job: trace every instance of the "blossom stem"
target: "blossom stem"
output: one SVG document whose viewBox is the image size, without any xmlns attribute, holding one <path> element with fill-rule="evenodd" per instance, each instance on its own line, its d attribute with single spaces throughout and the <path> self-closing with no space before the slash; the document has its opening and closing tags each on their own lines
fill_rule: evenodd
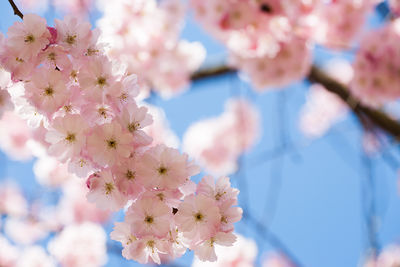
<svg viewBox="0 0 400 267">
<path fill-rule="evenodd" d="M 22 20 L 24 15 L 22 14 L 24 13 L 22 13 L 14 2 L 13 0 L 8 0 L 13 9 L 14 13 L 14 15 L 15 15 L 19 16 Z"/>
</svg>

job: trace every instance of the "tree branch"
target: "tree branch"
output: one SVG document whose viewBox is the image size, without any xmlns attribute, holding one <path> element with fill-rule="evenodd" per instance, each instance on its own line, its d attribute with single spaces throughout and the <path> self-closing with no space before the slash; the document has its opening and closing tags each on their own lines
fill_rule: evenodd
<svg viewBox="0 0 400 267">
<path fill-rule="evenodd" d="M 330 92 L 335 94 L 342 99 L 357 116 L 364 125 L 374 126 L 377 128 L 382 130 L 393 137 L 398 141 L 400 141 L 400 123 L 384 112 L 380 110 L 366 106 L 361 103 L 351 95 L 349 89 L 344 85 L 340 83 L 326 74 L 317 66 L 313 65 L 306 79 L 312 82 L 318 83 L 322 85 Z M 236 72 L 236 69 L 223 65 L 211 68 L 200 70 L 192 75 L 192 81 L 194 81 L 210 77 Z"/>
<path fill-rule="evenodd" d="M 14 15 L 16 15 L 20 17 L 22 20 L 23 18 L 23 13 L 19 10 L 17 6 L 14 2 L 13 0 L 8 0 L 14 11 Z"/>
</svg>

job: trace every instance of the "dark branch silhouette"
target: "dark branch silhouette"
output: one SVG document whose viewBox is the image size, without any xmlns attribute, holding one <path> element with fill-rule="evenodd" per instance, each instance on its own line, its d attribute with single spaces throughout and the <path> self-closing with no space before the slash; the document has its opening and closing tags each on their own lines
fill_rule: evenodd
<svg viewBox="0 0 400 267">
<path fill-rule="evenodd" d="M 16 15 L 20 17 L 22 20 L 24 15 L 18 8 L 16 4 L 15 4 L 13 0 L 8 0 L 13 9 L 14 13 L 14 15 Z"/>
</svg>

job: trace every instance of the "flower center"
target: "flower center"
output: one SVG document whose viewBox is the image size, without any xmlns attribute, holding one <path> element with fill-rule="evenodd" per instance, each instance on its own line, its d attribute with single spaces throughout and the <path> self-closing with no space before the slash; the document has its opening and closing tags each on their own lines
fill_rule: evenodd
<svg viewBox="0 0 400 267">
<path fill-rule="evenodd" d="M 98 113 L 106 119 L 107 117 L 107 110 L 103 107 L 102 107 L 98 109 Z"/>
<path fill-rule="evenodd" d="M 105 183 L 105 191 L 106 195 L 110 194 L 114 189 L 114 185 L 111 183 Z"/>
<path fill-rule="evenodd" d="M 154 218 L 151 216 L 146 216 L 145 218 L 145 222 L 149 224 L 152 224 L 154 222 Z"/>
<path fill-rule="evenodd" d="M 35 41 L 35 37 L 31 34 L 30 34 L 26 36 L 24 40 L 25 42 L 26 43 L 33 43 Z"/>
<path fill-rule="evenodd" d="M 199 212 L 195 214 L 194 217 L 197 222 L 199 222 L 203 220 L 204 216 L 202 213 Z"/>
<path fill-rule="evenodd" d="M 65 40 L 65 42 L 69 44 L 69 45 L 73 45 L 76 41 L 77 36 L 75 35 L 68 35 Z"/>
<path fill-rule="evenodd" d="M 126 174 L 125 175 L 128 180 L 133 180 L 135 177 L 135 172 L 131 171 L 132 170 L 127 170 Z"/>
<path fill-rule="evenodd" d="M 226 192 L 221 192 L 223 193 L 219 192 L 215 195 L 215 198 L 218 202 L 221 198 Z"/>
<path fill-rule="evenodd" d="M 98 77 L 97 82 L 98 85 L 102 87 L 102 86 L 106 85 L 106 78 L 101 76 L 102 77 Z"/>
<path fill-rule="evenodd" d="M 54 89 L 50 86 L 44 89 L 44 95 L 48 96 L 52 96 L 54 93 Z"/>
<path fill-rule="evenodd" d="M 75 141 L 76 139 L 76 138 L 75 134 L 71 133 L 68 133 L 68 134 L 65 139 L 67 141 L 71 143 Z"/>
<path fill-rule="evenodd" d="M 160 175 L 165 175 L 167 172 L 167 168 L 163 166 L 160 166 L 157 170 Z"/>
<path fill-rule="evenodd" d="M 115 139 L 111 138 L 112 139 L 107 140 L 107 144 L 110 149 L 116 149 L 117 145 L 117 143 Z"/>
<path fill-rule="evenodd" d="M 128 126 L 128 128 L 129 132 L 133 132 L 137 130 L 140 126 L 140 123 L 136 122 L 132 122 L 134 123 L 130 123 Z"/>
<path fill-rule="evenodd" d="M 53 52 L 52 52 L 48 54 L 48 59 L 52 61 L 55 61 L 56 59 L 56 54 Z"/>
</svg>

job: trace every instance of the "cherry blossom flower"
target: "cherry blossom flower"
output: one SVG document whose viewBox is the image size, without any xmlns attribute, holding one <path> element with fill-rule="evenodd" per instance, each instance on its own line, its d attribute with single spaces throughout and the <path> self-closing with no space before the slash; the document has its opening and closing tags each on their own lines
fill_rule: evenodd
<svg viewBox="0 0 400 267">
<path fill-rule="evenodd" d="M 114 121 L 114 122 L 101 125 L 94 128 L 93 133 L 87 139 L 87 148 L 92 157 L 95 162 L 103 166 L 112 166 L 116 162 L 124 158 L 128 158 L 131 152 L 132 148 L 132 139 L 131 135 L 127 132 L 123 131 L 121 125 Z"/>
<path fill-rule="evenodd" d="M 55 23 L 57 31 L 57 42 L 68 51 L 75 55 L 79 55 L 85 51 L 86 46 L 86 42 L 88 42 L 90 37 L 91 31 L 90 32 L 91 27 L 89 23 L 80 21 L 75 17 L 67 16 L 62 20 L 55 19 Z"/>
<path fill-rule="evenodd" d="M 205 261 L 209 261 L 213 262 L 217 260 L 217 257 L 215 251 L 215 246 L 218 245 L 228 246 L 232 246 L 233 244 L 236 240 L 236 236 L 232 233 L 231 232 L 227 233 L 222 232 L 218 232 L 218 233 L 214 235 L 200 244 L 195 246 L 193 249 L 194 249 L 195 254 L 200 260 Z"/>
<path fill-rule="evenodd" d="M 26 83 L 25 87 L 26 89 L 26 96 L 29 102 L 36 108 L 41 112 L 45 113 L 50 119 L 51 114 L 55 112 L 63 106 L 67 99 L 67 93 L 66 82 L 63 78 L 60 72 L 52 69 L 40 68 L 34 73 L 30 82 Z"/>
<path fill-rule="evenodd" d="M 111 239 L 121 242 L 123 246 L 122 255 L 127 259 L 133 259 L 130 255 L 129 249 L 131 244 L 137 240 L 137 239 L 133 234 L 131 230 L 131 226 L 130 223 L 124 222 L 116 222 L 114 227 L 113 230 L 110 235 Z"/>
<path fill-rule="evenodd" d="M 159 239 L 153 236 L 147 236 L 132 243 L 129 248 L 130 257 L 140 263 L 145 264 L 149 262 L 154 262 L 161 265 L 160 254 L 166 254 L 165 241 Z"/>
<path fill-rule="evenodd" d="M 195 196 L 191 195 L 186 197 L 185 198 L 178 208 L 178 212 L 175 216 L 176 223 L 179 229 L 184 232 L 184 235 L 190 237 L 194 237 L 198 236 L 203 239 L 211 238 L 211 236 L 220 223 L 221 218 L 218 207 L 215 205 L 215 201 L 203 195 L 199 195 Z"/>
<path fill-rule="evenodd" d="M 142 184 L 147 188 L 175 189 L 182 185 L 192 176 L 199 172 L 199 168 L 195 165 L 188 161 L 188 156 L 185 154 L 181 155 L 176 149 L 170 148 L 163 145 L 158 145 L 146 151 L 141 158 L 142 163 L 137 168 L 137 174 Z"/>
<path fill-rule="evenodd" d="M 50 155 L 56 156 L 59 160 L 64 162 L 68 159 L 80 155 L 82 149 L 86 142 L 85 132 L 88 127 L 86 123 L 82 118 L 82 117 L 76 114 L 68 115 L 62 117 L 58 117 L 53 120 L 52 125 L 53 129 L 47 132 L 46 137 L 46 141 L 50 143 L 51 145 L 48 150 Z"/>
<path fill-rule="evenodd" d="M 208 262 L 200 261 L 196 256 L 193 261 L 192 267 L 233 267 L 237 266 L 244 267 L 250 267 L 254 266 L 254 262 L 257 255 L 257 247 L 256 243 L 252 240 L 246 238 L 241 235 L 237 234 L 237 239 L 233 246 L 229 247 L 221 246 L 217 245 L 215 248 L 215 251 L 218 256 L 218 260 L 214 262 Z"/>
<path fill-rule="evenodd" d="M 116 185 L 113 177 L 111 171 L 107 170 L 102 171 L 102 172 L 91 175 L 88 179 L 88 186 L 90 190 L 87 195 L 88 200 L 94 203 L 96 203 L 97 207 L 104 209 L 109 209 L 113 211 L 116 211 L 122 208 L 125 204 L 127 200 L 124 196 L 118 189 Z"/>
<path fill-rule="evenodd" d="M 142 198 L 133 203 L 128 210 L 126 216 L 127 216 L 126 220 L 131 224 L 133 231 L 136 237 L 142 237 L 148 235 L 152 235 L 161 238 L 165 237 L 168 233 L 170 229 L 170 222 L 172 215 L 172 211 L 167 205 L 162 202 L 158 201 L 154 201 L 154 199 L 148 197 L 146 198 Z"/>
<path fill-rule="evenodd" d="M 11 51 L 18 51 L 19 57 L 24 60 L 27 60 L 37 55 L 43 49 L 47 46 L 49 42 L 50 34 L 46 26 L 46 20 L 37 15 L 33 14 L 25 14 L 22 22 L 15 22 L 9 29 L 8 33 L 8 37 L 7 48 Z"/>
</svg>

